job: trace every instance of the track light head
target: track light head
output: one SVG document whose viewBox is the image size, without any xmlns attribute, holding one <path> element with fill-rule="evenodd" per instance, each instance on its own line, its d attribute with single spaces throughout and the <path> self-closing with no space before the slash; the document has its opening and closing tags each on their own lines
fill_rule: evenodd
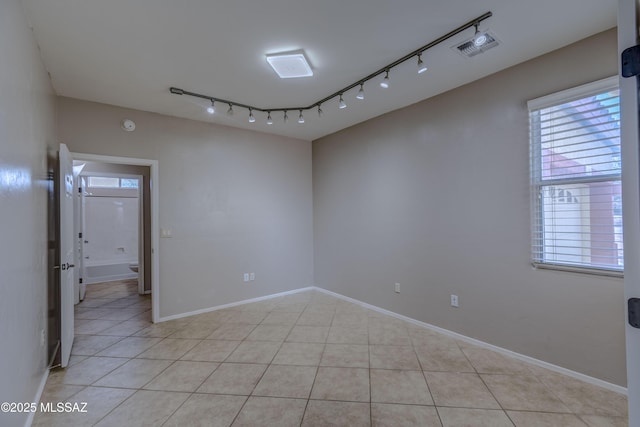
<svg viewBox="0 0 640 427">
<path fill-rule="evenodd" d="M 476 47 L 480 47 L 484 45 L 487 41 L 487 37 L 486 33 L 480 31 L 479 28 L 479 23 L 475 23 L 475 33 L 473 38 L 473 42 Z"/>
<path fill-rule="evenodd" d="M 270 111 L 269 110 L 267 118 L 267 122 L 265 122 L 269 125 L 272 125 L 273 123 L 273 119 L 272 119 Z"/>
<path fill-rule="evenodd" d="M 390 80 L 389 79 L 389 72 L 387 69 L 384 79 L 380 82 L 380 86 L 385 89 L 389 87 Z"/>
<path fill-rule="evenodd" d="M 338 105 L 340 109 L 343 109 L 347 107 L 347 105 L 343 99 L 343 97 L 341 93 L 339 96 L 339 101 Z"/>
<path fill-rule="evenodd" d="M 306 121 L 305 120 L 303 116 L 302 110 L 299 110 L 299 114 L 298 123 L 302 124 Z"/>
<path fill-rule="evenodd" d="M 323 109 L 322 111 L 320 104 L 318 104 L 318 116 L 321 117 L 322 117 L 323 113 Z"/>
<path fill-rule="evenodd" d="M 234 114 L 233 106 L 230 102 L 229 105 L 228 103 L 229 107 L 227 111 L 227 113 L 230 117 L 231 116 Z"/>
<path fill-rule="evenodd" d="M 418 74 L 421 74 L 427 71 L 428 69 L 427 65 L 423 62 L 421 58 L 421 54 L 418 54 L 418 58 L 417 65 L 418 69 L 417 70 Z"/>
<path fill-rule="evenodd" d="M 255 117 L 252 112 L 252 109 L 249 109 L 249 119 L 248 119 L 250 123 L 254 123 L 256 121 Z"/>
<path fill-rule="evenodd" d="M 207 107 L 207 113 L 212 114 L 216 113 L 215 112 L 214 100 L 211 100 L 211 105 Z"/>
<path fill-rule="evenodd" d="M 287 123 L 288 119 L 287 111 L 285 110 L 284 109 L 284 114 L 283 119 L 284 123 Z"/>
<path fill-rule="evenodd" d="M 362 100 L 364 99 L 364 95 L 363 84 L 363 83 L 360 84 L 360 88 L 356 96 L 357 99 Z"/>
</svg>

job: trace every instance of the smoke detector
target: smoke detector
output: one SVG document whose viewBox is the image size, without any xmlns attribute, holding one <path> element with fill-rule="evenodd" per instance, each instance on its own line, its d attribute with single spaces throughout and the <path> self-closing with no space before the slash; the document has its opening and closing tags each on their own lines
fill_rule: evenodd
<svg viewBox="0 0 640 427">
<path fill-rule="evenodd" d="M 133 120 L 127 119 L 123 119 L 121 122 L 121 127 L 124 131 L 131 132 L 135 130 L 136 126 L 135 122 Z"/>
<path fill-rule="evenodd" d="M 490 31 L 483 31 L 482 33 L 486 38 L 483 44 L 479 46 L 475 43 L 477 37 L 476 35 L 466 40 L 460 44 L 453 46 L 452 49 L 456 51 L 465 57 L 471 58 L 477 55 L 495 47 L 501 43 L 496 36 Z"/>
</svg>

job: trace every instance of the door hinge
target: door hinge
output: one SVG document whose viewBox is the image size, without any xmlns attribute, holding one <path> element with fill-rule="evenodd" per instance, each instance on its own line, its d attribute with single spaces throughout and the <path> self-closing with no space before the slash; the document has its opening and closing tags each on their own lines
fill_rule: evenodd
<svg viewBox="0 0 640 427">
<path fill-rule="evenodd" d="M 79 278 L 79 284 L 82 284 L 83 282 L 83 278 Z"/>
<path fill-rule="evenodd" d="M 640 44 L 635 46 L 631 47 L 624 50 L 621 55 L 621 73 L 624 78 L 636 76 L 640 74 Z"/>
<path fill-rule="evenodd" d="M 630 298 L 628 301 L 628 321 L 631 326 L 635 328 L 640 328 L 640 298 Z"/>
<path fill-rule="evenodd" d="M 81 232 L 80 232 L 78 237 L 81 239 L 83 237 L 83 233 Z"/>
</svg>

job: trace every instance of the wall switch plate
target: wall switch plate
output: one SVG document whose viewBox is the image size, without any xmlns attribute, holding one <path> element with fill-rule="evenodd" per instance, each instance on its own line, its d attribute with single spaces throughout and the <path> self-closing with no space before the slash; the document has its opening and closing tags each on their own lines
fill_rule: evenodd
<svg viewBox="0 0 640 427">
<path fill-rule="evenodd" d="M 395 283 L 395 287 L 394 289 L 396 293 L 400 293 L 400 285 L 399 283 Z"/>
<path fill-rule="evenodd" d="M 45 344 L 45 340 L 46 334 L 45 336 L 45 331 L 43 328 L 41 331 L 40 342 L 40 346 L 44 346 Z"/>
<path fill-rule="evenodd" d="M 459 300 L 457 295 L 453 295 L 453 293 L 450 298 L 451 300 L 451 302 L 450 303 L 452 307 L 459 307 Z"/>
<path fill-rule="evenodd" d="M 254 281 L 255 279 L 255 273 L 250 273 L 249 275 L 249 279 L 250 281 Z"/>
<path fill-rule="evenodd" d="M 249 280 L 249 273 L 245 273 L 244 272 L 243 277 L 244 282 L 248 282 Z"/>
</svg>

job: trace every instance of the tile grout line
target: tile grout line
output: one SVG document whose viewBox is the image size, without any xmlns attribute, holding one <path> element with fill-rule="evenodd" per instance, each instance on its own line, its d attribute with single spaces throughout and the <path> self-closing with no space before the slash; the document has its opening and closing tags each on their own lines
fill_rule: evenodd
<svg viewBox="0 0 640 427">
<path fill-rule="evenodd" d="M 129 390 L 135 390 L 132 394 L 110 410 L 103 416 L 98 419 L 94 424 L 95 425 L 100 422 L 124 403 L 127 401 L 141 389 L 138 389 L 110 387 L 94 386 L 94 384 L 113 372 L 128 362 L 125 362 L 94 381 L 90 384 L 86 386 L 81 390 L 74 394 L 72 397 L 85 390 L 89 387 L 113 388 Z M 110 329 L 110 327 L 98 332 L 98 333 L 94 334 L 85 334 L 92 336 L 98 336 L 99 333 L 107 329 Z M 123 340 L 128 337 L 126 336 L 120 340 L 113 344 L 114 345 L 118 342 Z M 98 356 L 94 355 L 88 357 L 105 357 L 103 356 Z M 97 309 L 100 307 L 90 307 L 89 308 Z M 123 321 L 113 326 L 123 323 Z M 97 352 L 96 354 L 104 350 L 104 349 Z M 130 357 L 129 360 L 133 360 Z"/>
<path fill-rule="evenodd" d="M 458 343 L 456 339 L 456 344 L 459 350 L 463 355 L 472 368 L 474 369 L 475 373 L 480 379 L 482 383 L 492 396 L 499 406 L 501 411 L 502 411 L 512 424 L 515 427 L 515 423 L 509 415 L 501 402 L 497 398 L 493 392 L 486 383 L 484 379 L 474 364 L 461 346 L 459 342 Z"/>
</svg>

